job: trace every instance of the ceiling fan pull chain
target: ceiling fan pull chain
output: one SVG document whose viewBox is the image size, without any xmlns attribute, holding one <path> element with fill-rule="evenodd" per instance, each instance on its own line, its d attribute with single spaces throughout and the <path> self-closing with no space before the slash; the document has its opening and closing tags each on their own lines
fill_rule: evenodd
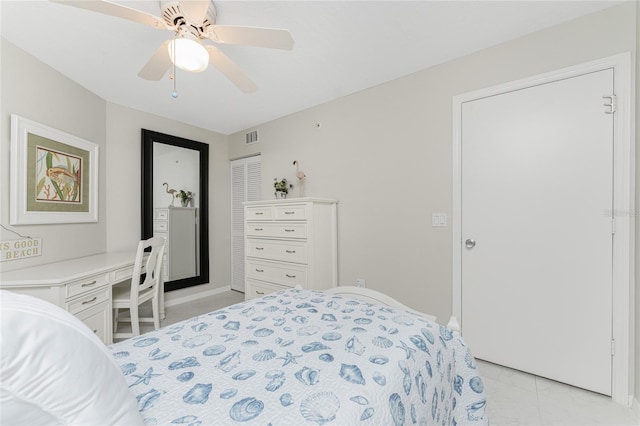
<svg viewBox="0 0 640 426">
<path fill-rule="evenodd" d="M 173 91 L 171 95 L 174 99 L 178 97 L 178 95 L 176 85 L 176 68 L 175 61 L 176 60 L 172 61 L 172 73 L 170 77 L 173 81 Z M 173 58 L 176 58 L 176 45 L 175 40 L 177 37 L 177 32 L 174 38 L 174 43 L 172 43 L 172 54 Z"/>
</svg>

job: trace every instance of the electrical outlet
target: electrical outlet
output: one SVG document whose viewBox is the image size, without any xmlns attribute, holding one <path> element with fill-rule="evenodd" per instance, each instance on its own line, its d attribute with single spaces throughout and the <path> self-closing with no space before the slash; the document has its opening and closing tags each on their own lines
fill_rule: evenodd
<svg viewBox="0 0 640 426">
<path fill-rule="evenodd" d="M 359 287 L 366 287 L 366 280 L 362 278 L 357 278 L 356 281 L 356 286 Z"/>
</svg>

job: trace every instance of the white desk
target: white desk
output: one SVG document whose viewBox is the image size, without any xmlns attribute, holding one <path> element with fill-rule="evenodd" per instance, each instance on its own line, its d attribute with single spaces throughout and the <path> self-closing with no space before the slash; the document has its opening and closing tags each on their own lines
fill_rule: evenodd
<svg viewBox="0 0 640 426">
<path fill-rule="evenodd" d="M 46 300 L 69 311 L 85 323 L 106 344 L 112 343 L 113 326 L 112 321 L 111 286 L 131 278 L 136 252 L 111 252 L 28 268 L 0 273 L 0 289 L 33 296 Z M 164 290 L 160 288 L 160 304 L 161 318 L 164 317 Z"/>
</svg>

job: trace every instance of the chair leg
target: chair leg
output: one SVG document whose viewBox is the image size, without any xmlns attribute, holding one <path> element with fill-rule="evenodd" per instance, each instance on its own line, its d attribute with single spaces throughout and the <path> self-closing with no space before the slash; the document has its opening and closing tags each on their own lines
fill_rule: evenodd
<svg viewBox="0 0 640 426">
<path fill-rule="evenodd" d="M 114 308 L 113 325 L 113 332 L 115 333 L 117 330 L 118 321 L 118 317 L 119 309 L 118 308 Z"/>
<path fill-rule="evenodd" d="M 154 329 L 157 330 L 160 328 L 159 313 L 159 308 L 158 299 L 159 298 L 156 297 L 152 298 L 152 309 L 153 315 Z"/>
<path fill-rule="evenodd" d="M 139 315 L 138 308 L 137 306 L 135 307 L 131 307 L 130 310 L 131 324 L 132 332 L 133 336 L 139 336 L 140 334 L 140 328 Z"/>
</svg>

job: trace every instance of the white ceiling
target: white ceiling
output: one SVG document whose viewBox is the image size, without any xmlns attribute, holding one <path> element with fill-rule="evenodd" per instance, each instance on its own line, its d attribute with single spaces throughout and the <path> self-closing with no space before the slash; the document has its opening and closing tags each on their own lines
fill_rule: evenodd
<svg viewBox="0 0 640 426">
<path fill-rule="evenodd" d="M 292 51 L 225 45 L 217 46 L 237 63 L 260 88 L 256 93 L 244 94 L 212 67 L 200 74 L 177 72 L 178 99 L 171 98 L 172 83 L 167 76 L 159 82 L 143 80 L 136 75 L 161 43 L 172 36 L 171 32 L 156 29 L 113 17 L 46 1 L 2 1 L 0 5 L 2 36 L 107 101 L 225 134 L 233 133 L 415 72 L 499 43 L 620 3 L 616 1 L 254 1 L 215 1 L 219 24 L 244 25 L 288 29 L 296 42 Z M 160 16 L 159 1 L 144 1 L 115 1 Z"/>
</svg>

